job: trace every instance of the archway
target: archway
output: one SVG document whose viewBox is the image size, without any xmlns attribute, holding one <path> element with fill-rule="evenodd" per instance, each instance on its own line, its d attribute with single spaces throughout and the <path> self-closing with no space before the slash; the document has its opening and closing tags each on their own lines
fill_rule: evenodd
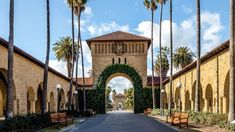
<svg viewBox="0 0 235 132">
<path fill-rule="evenodd" d="M 225 84 L 224 83 L 223 97 L 221 97 L 220 102 L 221 102 L 220 106 L 221 110 L 220 111 L 224 113 L 228 113 L 229 111 L 229 91 L 230 83 L 230 79 L 229 75 L 230 77 L 230 73 L 229 71 L 226 75 Z"/>
<path fill-rule="evenodd" d="M 143 99 L 144 98 L 142 94 L 143 91 L 142 80 L 140 76 L 133 67 L 130 66 L 125 64 L 116 64 L 106 67 L 99 77 L 97 85 L 96 93 L 98 98 L 96 99 L 100 101 L 99 104 L 100 105 L 95 106 L 99 113 L 105 113 L 106 104 L 105 99 L 105 90 L 107 83 L 112 77 L 113 76 L 119 74 L 123 75 L 131 81 L 134 87 L 134 112 L 137 113 L 143 112 L 143 111 L 146 107 L 144 102 Z"/>
<path fill-rule="evenodd" d="M 163 109 L 167 109 L 168 107 L 168 103 L 167 98 L 168 100 L 167 93 L 165 91 L 163 94 L 162 92 L 163 104 Z"/>
<path fill-rule="evenodd" d="M 35 106 L 35 112 L 37 113 L 41 113 L 42 111 L 42 102 L 43 94 L 43 90 L 41 86 L 41 84 L 39 84 L 37 91 L 37 98 Z"/>
<path fill-rule="evenodd" d="M 179 109 L 181 106 L 180 107 L 180 102 L 183 102 L 181 101 L 180 92 L 180 88 L 176 88 L 175 93 L 175 102 L 174 100 L 175 104 L 175 109 Z"/>
<path fill-rule="evenodd" d="M 49 112 L 55 112 L 55 102 L 54 99 L 55 101 L 54 95 L 53 91 L 52 93 L 51 91 L 50 96 L 49 108 Z"/>
<path fill-rule="evenodd" d="M 59 112 L 61 110 L 65 110 L 66 101 L 65 100 L 65 93 L 63 89 L 60 90 L 59 99 Z"/>
<path fill-rule="evenodd" d="M 212 112 L 213 110 L 213 90 L 211 85 L 209 83 L 206 88 L 205 96 L 206 102 L 205 100 L 206 104 L 206 111 L 208 111 Z"/>
<path fill-rule="evenodd" d="M 185 94 L 185 110 L 188 111 L 191 109 L 191 104 L 189 91 L 187 90 Z"/>
<path fill-rule="evenodd" d="M 27 113 L 33 113 L 34 111 L 34 109 L 35 105 L 34 107 L 35 99 L 35 95 L 34 91 L 32 87 L 30 87 L 29 89 L 28 87 L 27 94 Z"/>
<path fill-rule="evenodd" d="M 205 101 L 205 99 L 204 101 L 202 94 L 203 96 L 202 86 L 200 83 L 199 90 L 199 96 L 198 94 L 199 100 L 199 111 L 203 111 L 205 104 L 204 106 Z M 192 96 L 191 94 L 192 100 L 191 98 L 192 102 L 193 110 L 195 110 L 195 98 L 196 94 L 195 96 L 196 92 L 196 81 L 195 81 L 192 88 Z"/>
</svg>

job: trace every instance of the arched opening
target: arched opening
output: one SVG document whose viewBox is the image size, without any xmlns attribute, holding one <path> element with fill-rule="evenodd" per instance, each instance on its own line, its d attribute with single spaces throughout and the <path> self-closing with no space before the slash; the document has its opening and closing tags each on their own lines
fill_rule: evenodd
<svg viewBox="0 0 235 132">
<path fill-rule="evenodd" d="M 55 112 L 55 102 L 54 99 L 55 101 L 54 95 L 53 91 L 52 93 L 51 91 L 50 96 L 49 109 L 50 112 Z"/>
<path fill-rule="evenodd" d="M 63 89 L 60 90 L 59 99 L 59 111 L 64 110 L 65 110 L 66 101 L 65 100 L 65 93 Z"/>
<path fill-rule="evenodd" d="M 107 83 L 110 82 L 108 81 L 114 77 L 112 76 L 116 76 L 119 74 L 127 78 L 132 82 L 134 89 L 134 112 L 137 113 L 143 112 L 143 110 L 150 106 L 149 105 L 145 103 L 143 99 L 144 95 L 142 94 L 144 90 L 143 89 L 142 80 L 140 76 L 136 70 L 132 67 L 130 65 L 120 64 L 115 64 L 107 67 L 104 70 L 100 75 L 96 86 L 97 86 L 95 95 L 96 93 L 96 101 L 98 98 L 99 102 L 99 105 L 93 105 L 92 108 L 97 110 L 96 111 L 99 113 L 105 113 L 106 111 L 106 102 L 105 95 Z M 128 75 L 126 76 L 123 75 Z"/>
<path fill-rule="evenodd" d="M 204 101 L 202 94 L 203 96 L 202 86 L 200 83 L 199 90 L 199 95 L 198 93 L 199 101 L 199 105 L 198 103 L 199 107 L 199 111 L 203 111 L 205 104 L 205 99 Z M 195 96 L 196 92 L 196 81 L 195 81 L 192 88 L 192 100 L 191 98 L 192 102 L 193 110 L 195 110 L 195 98 L 196 94 Z"/>
<path fill-rule="evenodd" d="M 6 114 L 6 105 L 7 101 L 6 103 L 7 93 L 7 70 L 2 68 L 0 68 L 0 117 L 4 117 Z M 15 116 L 17 112 L 17 108 L 16 105 L 17 107 L 16 95 L 16 91 L 14 81 L 13 79 L 13 101 L 12 103 L 13 107 L 12 105 L 13 109 L 13 113 Z"/>
<path fill-rule="evenodd" d="M 226 113 L 230 112 L 229 111 L 229 94 L 230 80 L 229 81 L 230 77 L 229 79 L 230 73 L 229 71 L 226 76 L 224 87 L 223 93 L 223 97 L 221 97 L 220 103 L 221 101 L 220 109 L 221 107 L 221 112 Z"/>
<path fill-rule="evenodd" d="M 206 100 L 205 103 L 206 101 L 206 111 L 208 111 L 212 112 L 213 110 L 213 90 L 211 85 L 209 84 L 208 86 L 207 84 L 205 96 Z"/>
<path fill-rule="evenodd" d="M 134 89 L 131 80 L 129 80 L 130 76 L 129 78 L 128 75 L 121 73 L 116 73 L 109 77 L 106 86 L 106 111 L 112 110 L 124 110 L 133 111 L 134 99 Z"/>
<path fill-rule="evenodd" d="M 191 109 L 191 104 L 189 91 L 187 90 L 185 94 L 185 110 L 188 111 Z"/>
<path fill-rule="evenodd" d="M 43 90 L 41 86 L 41 83 L 38 87 L 37 94 L 37 98 L 36 102 L 35 111 L 37 113 L 41 113 L 42 111 L 42 102 L 43 94 Z"/>
<path fill-rule="evenodd" d="M 30 87 L 29 89 L 28 87 L 27 94 L 27 113 L 33 113 L 34 111 L 35 96 L 35 95 L 34 91 L 32 87 Z"/>
<path fill-rule="evenodd" d="M 183 102 L 181 101 L 180 92 L 180 88 L 176 88 L 175 93 L 175 109 L 179 109 L 181 106 L 180 107 L 180 102 Z"/>
</svg>

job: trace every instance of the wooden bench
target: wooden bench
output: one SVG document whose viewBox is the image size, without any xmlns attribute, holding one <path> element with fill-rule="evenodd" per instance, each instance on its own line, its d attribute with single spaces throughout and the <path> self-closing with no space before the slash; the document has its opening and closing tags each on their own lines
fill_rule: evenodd
<svg viewBox="0 0 235 132">
<path fill-rule="evenodd" d="M 179 127 L 180 129 L 183 124 L 187 126 L 188 129 L 188 122 L 189 114 L 187 113 L 176 113 L 178 112 L 174 113 L 173 114 L 166 117 L 166 123 L 171 123 L 173 125 L 179 125 Z"/>
<path fill-rule="evenodd" d="M 73 123 L 73 118 L 68 116 L 66 113 L 52 113 L 54 114 L 50 114 L 51 124 L 53 125 L 57 125 L 59 127 L 61 125 L 66 125 L 70 123 Z"/>
<path fill-rule="evenodd" d="M 150 115 L 152 111 L 152 109 L 150 108 L 146 108 L 148 109 L 144 110 L 144 115 Z"/>
</svg>

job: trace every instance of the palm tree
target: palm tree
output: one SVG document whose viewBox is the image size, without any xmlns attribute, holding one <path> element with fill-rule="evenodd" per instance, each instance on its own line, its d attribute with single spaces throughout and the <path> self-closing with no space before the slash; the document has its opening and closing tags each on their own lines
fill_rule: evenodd
<svg viewBox="0 0 235 132">
<path fill-rule="evenodd" d="M 173 73 L 173 38 L 172 23 L 172 0 L 170 0 L 170 88 L 168 104 L 168 109 L 170 113 L 171 116 L 172 99 L 173 101 L 172 96 L 172 88 L 173 84 L 172 81 L 173 77 L 172 79 Z"/>
<path fill-rule="evenodd" d="M 112 90 L 112 96 L 113 102 L 115 99 L 116 91 L 114 90 Z"/>
<path fill-rule="evenodd" d="M 153 105 L 153 109 L 155 109 L 156 105 L 155 93 L 154 90 L 155 92 L 154 87 L 154 66 L 153 51 L 153 24 L 154 16 L 154 12 L 157 8 L 156 0 L 150 0 L 152 1 L 148 0 L 144 0 L 144 4 L 146 8 L 151 10 L 151 50 L 152 66 L 152 91 Z"/>
<path fill-rule="evenodd" d="M 200 15 L 200 0 L 195 1 L 197 2 L 196 5 L 196 15 L 197 31 L 197 63 L 196 78 L 196 83 L 195 98 L 195 112 L 198 112 L 199 110 L 199 106 L 200 108 L 199 103 L 200 98 L 199 96 L 200 90 L 199 92 L 200 87 L 199 89 L 200 85 L 200 66 L 201 62 L 200 58 L 201 50 L 201 26 L 200 22 L 201 24 Z"/>
<path fill-rule="evenodd" d="M 81 40 L 80 22 L 82 10 L 83 12 L 85 9 L 85 4 L 86 4 L 88 0 L 76 0 L 75 11 L 76 16 L 77 14 L 78 24 L 78 37 L 79 45 L 81 49 L 81 53 L 82 69 L 82 74 L 83 86 L 82 84 L 83 88 L 83 106 L 85 112 L 86 110 L 86 101 L 85 86 L 85 81 L 84 66 L 83 48 Z M 76 79 L 77 77 L 77 72 L 78 58 L 76 61 Z M 76 81 L 76 89 L 78 89 L 77 82 L 77 78 Z"/>
<path fill-rule="evenodd" d="M 162 70 L 161 66 L 162 68 L 162 53 L 161 49 L 162 51 L 161 44 L 161 40 L 162 26 L 162 20 L 163 6 L 166 2 L 168 0 L 157 0 L 157 4 L 158 2 L 161 6 L 160 13 L 160 23 L 159 38 L 159 43 L 160 57 L 160 90 L 161 90 L 163 86 L 162 81 L 162 73 L 161 68 Z M 163 105 L 162 96 L 162 95 L 161 93 L 160 96 L 160 112 L 162 116 Z"/>
<path fill-rule="evenodd" d="M 71 76 L 72 64 L 73 63 L 72 60 L 73 60 L 72 55 L 72 49 L 73 51 L 72 44 L 72 38 L 68 36 L 64 37 L 61 37 L 59 41 L 57 41 L 54 45 L 53 50 L 55 53 L 57 60 L 60 61 L 60 60 L 65 61 L 67 66 L 68 76 L 69 78 L 73 76 Z M 76 51 L 77 45 L 74 49 L 74 58 L 75 60 L 77 53 L 77 49 Z"/>
<path fill-rule="evenodd" d="M 185 67 L 193 61 L 194 54 L 193 53 L 188 47 L 178 47 L 175 52 L 173 56 L 173 60 L 174 66 L 175 67 L 179 69 L 179 68 L 181 69 Z"/>
<path fill-rule="evenodd" d="M 155 71 L 158 76 L 161 76 L 160 73 L 161 75 L 162 73 L 162 77 L 166 77 L 167 75 L 167 73 L 169 69 L 169 61 L 168 61 L 170 49 L 166 47 L 162 47 L 162 59 L 160 59 L 160 52 L 157 56 L 157 58 L 155 62 Z"/>
<path fill-rule="evenodd" d="M 235 50 L 235 46 L 234 48 L 235 42 L 235 22 L 234 24 L 235 16 L 235 4 L 234 6 L 235 1 L 234 0 L 230 0 L 230 85 L 229 92 L 230 90 L 229 97 L 230 102 L 229 104 L 229 108 L 228 121 L 230 122 L 234 120 L 235 120 L 235 110 L 234 106 L 235 107 L 234 103 L 235 97 L 234 93 L 235 83 L 235 66 L 234 68 L 235 64 L 235 54 L 234 56 Z"/>
<path fill-rule="evenodd" d="M 13 117 L 13 86 L 13 62 L 14 40 L 14 0 L 10 0 L 10 4 L 9 21 L 9 36 L 8 53 L 8 74 L 7 79 L 8 83 L 7 88 L 6 111 L 6 115 L 5 115 L 7 119 Z"/>
<path fill-rule="evenodd" d="M 48 75 L 48 66 L 49 62 L 50 46 L 50 5 L 49 0 L 46 0 L 46 4 L 47 16 L 47 45 L 46 58 L 44 70 L 43 85 L 43 91 L 42 106 L 42 113 L 45 113 L 47 108 L 47 91 Z"/>
<path fill-rule="evenodd" d="M 72 49 L 76 48 L 75 47 L 75 42 L 74 37 L 75 39 L 74 34 L 74 8 L 75 0 L 67 0 L 67 2 L 68 4 L 71 9 L 72 25 Z M 69 111 L 71 107 L 72 97 L 73 81 L 74 65 L 74 58 L 72 58 L 72 68 L 71 72 L 70 85 L 69 97 L 68 104 L 68 109 Z M 72 56 L 74 56 L 74 50 L 72 50 Z"/>
</svg>

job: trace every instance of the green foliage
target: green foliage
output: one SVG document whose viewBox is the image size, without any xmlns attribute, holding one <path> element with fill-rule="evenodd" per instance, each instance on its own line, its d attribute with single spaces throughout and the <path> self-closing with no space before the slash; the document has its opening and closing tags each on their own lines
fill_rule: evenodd
<svg viewBox="0 0 235 132">
<path fill-rule="evenodd" d="M 15 116 L 14 117 L 4 121 L 1 126 L 0 129 L 0 131 L 16 131 L 21 132 L 30 131 L 34 131 L 47 127 L 51 125 L 50 121 L 50 117 L 48 113 L 46 114 L 31 114 Z"/>
<path fill-rule="evenodd" d="M 178 47 L 175 51 L 173 57 L 173 62 L 175 67 L 178 68 L 183 68 L 189 64 L 193 61 L 194 54 L 193 53 L 190 49 L 191 48 L 185 47 Z"/>
<path fill-rule="evenodd" d="M 142 84 L 142 80 L 140 76 L 133 67 L 130 66 L 125 64 L 116 64 L 106 67 L 106 68 L 101 74 L 96 85 L 96 89 L 92 90 L 87 90 L 86 93 L 86 105 L 87 109 L 92 109 L 98 113 L 105 113 L 105 104 L 106 106 L 105 99 L 105 91 L 106 83 L 109 77 L 114 74 L 117 73 L 123 73 L 128 75 L 132 80 L 134 88 L 134 112 L 137 113 L 142 113 L 144 109 L 153 107 L 152 106 L 152 90 L 148 88 L 143 88 Z M 83 97 L 82 95 L 83 93 L 81 89 L 79 92 L 78 90 L 78 96 L 80 97 L 79 101 L 79 109 L 83 111 Z M 155 92 L 156 97 L 160 97 L 160 90 L 156 88 Z M 159 99 L 157 99 L 157 105 L 159 108 Z"/>
<path fill-rule="evenodd" d="M 167 47 L 162 47 L 162 75 L 165 76 L 166 76 L 167 73 L 169 69 L 169 59 L 170 49 Z M 155 61 L 155 67 L 154 65 L 155 71 L 159 76 L 160 74 L 160 62 L 161 64 L 160 58 L 160 54 L 159 52 Z"/>
<path fill-rule="evenodd" d="M 129 108 L 127 109 L 133 108 L 134 100 L 134 88 L 128 88 L 130 89 L 125 90 L 127 89 L 124 90 L 125 100 L 125 108 Z"/>
</svg>

